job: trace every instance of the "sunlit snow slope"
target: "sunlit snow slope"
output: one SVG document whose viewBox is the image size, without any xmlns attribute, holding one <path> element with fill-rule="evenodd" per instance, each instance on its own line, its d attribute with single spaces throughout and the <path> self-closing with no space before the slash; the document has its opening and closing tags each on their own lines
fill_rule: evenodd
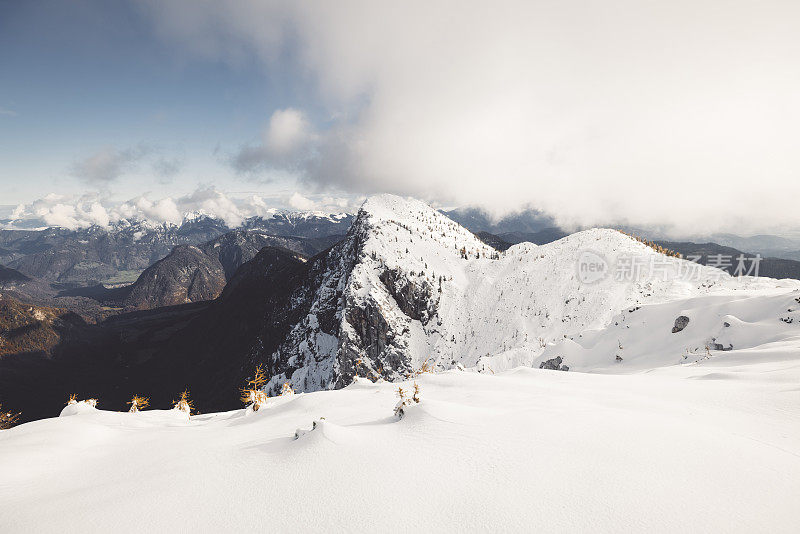
<svg viewBox="0 0 800 534">
<path fill-rule="evenodd" d="M 346 240 L 331 251 L 309 314 L 295 327 L 286 343 L 272 357 L 277 364 L 270 389 L 276 392 L 287 379 L 301 391 L 347 386 L 354 375 L 399 380 L 427 362 L 442 370 L 463 366 L 495 373 L 521 365 L 538 367 L 542 362 L 559 357 L 571 370 L 625 372 L 696 360 L 724 342 L 726 348 L 747 349 L 782 340 L 797 339 L 798 326 L 780 321 L 800 294 L 800 281 L 732 277 L 720 270 L 665 256 L 617 231 L 605 229 L 583 231 L 546 245 L 519 244 L 500 254 L 482 243 L 473 234 L 422 202 L 390 195 L 380 195 L 366 200 Z M 603 260 L 608 268 L 606 277 L 586 280 L 578 270 L 587 257 Z M 672 335 L 673 322 L 682 314 L 690 318 L 689 328 Z M 732 317 L 730 330 L 720 331 L 727 316 Z M 751 309 L 747 303 L 758 297 L 758 309 Z M 616 267 L 630 265 L 628 272 Z"/>
</svg>

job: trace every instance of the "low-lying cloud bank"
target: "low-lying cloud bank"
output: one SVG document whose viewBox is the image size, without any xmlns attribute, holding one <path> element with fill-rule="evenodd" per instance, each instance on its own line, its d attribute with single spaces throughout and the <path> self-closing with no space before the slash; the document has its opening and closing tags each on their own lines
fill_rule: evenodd
<svg viewBox="0 0 800 534">
<path fill-rule="evenodd" d="M 800 39 L 795 22 L 800 15 L 800 3 L 776 1 L 641 2 L 636 0 L 586 1 L 416 2 L 303 2 L 178 0 L 149 3 L 148 11 L 160 36 L 196 57 L 239 64 L 254 56 L 275 73 L 297 75 L 297 85 L 315 85 L 318 97 L 313 114 L 299 105 L 284 107 L 265 119 L 263 141 L 243 149 L 232 161 L 239 172 L 287 168 L 314 187 L 331 187 L 360 194 L 389 191 L 457 205 L 478 204 L 500 214 L 530 204 L 552 214 L 563 224 L 596 224 L 601 221 L 668 226 L 684 233 L 725 229 L 742 233 L 784 225 L 799 226 L 800 154 L 796 147 L 796 126 L 800 121 Z"/>
<path fill-rule="evenodd" d="M 168 197 L 154 199 L 145 194 L 122 202 L 102 198 L 95 194 L 76 197 L 51 194 L 27 204 L 21 204 L 14 209 L 6 228 L 27 228 L 41 226 L 61 227 L 69 229 L 86 228 L 92 226 L 106 227 L 121 220 L 136 221 L 146 221 L 152 223 L 180 224 L 187 216 L 206 215 L 223 220 L 230 227 L 236 227 L 249 217 L 256 216 L 269 217 L 281 210 L 318 211 L 326 213 L 348 212 L 357 209 L 359 199 L 352 197 L 337 197 L 318 195 L 305 196 L 297 192 L 287 195 L 268 197 L 253 194 L 242 197 L 230 195 L 211 187 L 198 189 L 190 194 L 174 198 Z"/>
</svg>

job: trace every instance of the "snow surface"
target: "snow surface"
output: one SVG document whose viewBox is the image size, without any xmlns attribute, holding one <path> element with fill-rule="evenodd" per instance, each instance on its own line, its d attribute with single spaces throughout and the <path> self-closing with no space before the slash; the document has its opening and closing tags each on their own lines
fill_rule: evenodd
<svg viewBox="0 0 800 534">
<path fill-rule="evenodd" d="M 796 349 L 779 346 L 744 357 L 727 352 L 707 361 L 630 375 L 589 374 L 521 368 L 497 375 L 456 371 L 419 376 L 422 403 L 408 407 L 402 420 L 392 416 L 397 385 L 360 380 L 345 389 L 281 397 L 254 413 L 243 410 L 188 417 L 174 410 L 115 413 L 94 409 L 82 403 L 66 407 L 61 417 L 26 424 L 0 433 L 0 532 L 231 531 L 249 529 L 309 531 L 470 532 L 480 531 L 795 532 L 800 516 L 796 502 L 800 491 L 800 368 Z"/>
</svg>

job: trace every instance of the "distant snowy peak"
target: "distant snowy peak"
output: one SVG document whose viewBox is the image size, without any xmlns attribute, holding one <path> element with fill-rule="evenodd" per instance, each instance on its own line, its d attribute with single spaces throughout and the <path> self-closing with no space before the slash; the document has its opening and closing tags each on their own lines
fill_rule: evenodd
<svg viewBox="0 0 800 534">
<path fill-rule="evenodd" d="M 307 237 L 320 237 L 345 234 L 355 217 L 346 213 L 337 213 L 333 214 L 321 212 L 307 212 L 276 212 L 267 217 L 258 216 L 246 219 L 240 227 L 249 230 L 261 230 L 273 235 Z"/>
<path fill-rule="evenodd" d="M 310 219 L 314 219 L 327 220 L 334 223 L 338 223 L 352 216 L 347 213 L 328 213 L 321 211 L 283 211 L 281 212 L 277 212 L 272 216 L 277 217 L 281 217 L 291 221 L 306 221 Z"/>
<path fill-rule="evenodd" d="M 211 237 L 235 229 L 261 230 L 274 235 L 306 237 L 323 237 L 336 234 L 344 235 L 354 218 L 353 214 L 343 213 L 274 211 L 264 216 L 255 216 L 247 218 L 238 226 L 231 226 L 222 219 L 201 210 L 185 213 L 180 223 L 170 222 L 158 222 L 144 218 L 125 218 L 109 222 L 108 226 L 92 226 L 75 230 L 70 230 L 57 227 L 46 227 L 39 230 L 54 230 L 81 235 L 130 235 L 138 239 L 148 235 L 179 235 L 185 233 L 197 233 L 198 228 L 212 233 Z"/>
</svg>

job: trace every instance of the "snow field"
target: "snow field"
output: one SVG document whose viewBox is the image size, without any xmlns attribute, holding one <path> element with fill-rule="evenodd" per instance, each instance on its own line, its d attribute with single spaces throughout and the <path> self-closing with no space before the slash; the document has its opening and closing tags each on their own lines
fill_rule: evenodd
<svg viewBox="0 0 800 534">
<path fill-rule="evenodd" d="M 397 385 L 413 390 L 413 382 L 393 384 L 360 380 L 345 389 L 281 397 L 254 413 L 243 410 L 187 418 L 172 410 L 117 414 L 89 408 L 69 409 L 59 418 L 33 422 L 0 433 L 0 530 L 10 532 L 89 531 L 213 531 L 241 529 L 410 532 L 503 531 L 753 531 L 790 532 L 800 519 L 795 497 L 800 493 L 800 389 L 800 361 L 762 353 L 744 364 L 727 352 L 713 360 L 630 375 L 603 375 L 520 368 L 496 375 L 456 371 L 418 376 L 422 402 L 407 408 L 402 420 L 392 415 Z"/>
</svg>

